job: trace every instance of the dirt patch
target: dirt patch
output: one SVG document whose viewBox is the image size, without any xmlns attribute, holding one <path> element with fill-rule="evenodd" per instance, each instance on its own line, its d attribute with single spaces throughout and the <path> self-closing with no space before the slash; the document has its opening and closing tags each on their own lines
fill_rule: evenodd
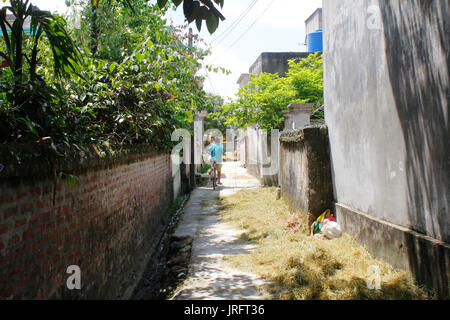
<svg viewBox="0 0 450 320">
<path fill-rule="evenodd" d="M 165 300 L 172 295 L 174 291 L 186 278 L 188 274 L 191 255 L 193 238 L 188 236 L 184 237 L 177 237 L 173 235 L 183 210 L 184 205 L 188 198 L 187 196 L 173 217 L 162 236 L 160 242 L 158 249 L 154 256 L 148 264 L 141 280 L 135 290 L 133 295 L 132 300 Z"/>
</svg>

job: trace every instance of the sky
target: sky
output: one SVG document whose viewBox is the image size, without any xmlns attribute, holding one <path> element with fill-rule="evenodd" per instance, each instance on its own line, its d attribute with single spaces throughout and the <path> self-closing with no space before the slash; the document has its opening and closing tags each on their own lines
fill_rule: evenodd
<svg viewBox="0 0 450 320">
<path fill-rule="evenodd" d="M 262 52 L 296 52 L 307 51 L 304 45 L 305 37 L 305 20 L 318 8 L 322 7 L 322 0 L 225 0 L 224 7 L 220 10 L 227 19 L 220 23 L 218 30 L 212 35 L 208 33 L 205 23 L 199 33 L 194 23 L 191 24 L 193 31 L 211 45 L 212 55 L 205 59 L 205 64 L 223 67 L 230 71 L 229 75 L 210 73 L 205 70 L 199 72 L 207 77 L 204 83 L 204 89 L 210 93 L 233 98 L 238 89 L 237 80 L 242 73 L 248 73 L 250 67 Z M 31 2 L 42 9 L 61 12 L 66 12 L 65 0 L 32 0 Z M 175 11 L 170 10 L 167 15 L 167 19 L 177 25 L 184 23 L 182 5 Z M 239 24 L 234 23 L 241 17 Z"/>
</svg>

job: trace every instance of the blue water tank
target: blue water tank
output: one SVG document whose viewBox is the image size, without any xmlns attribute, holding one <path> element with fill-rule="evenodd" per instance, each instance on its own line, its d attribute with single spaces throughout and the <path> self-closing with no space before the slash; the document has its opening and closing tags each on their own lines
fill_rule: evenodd
<svg viewBox="0 0 450 320">
<path fill-rule="evenodd" d="M 317 30 L 313 32 L 308 34 L 308 51 L 311 52 L 323 52 L 323 31 L 321 30 Z"/>
<path fill-rule="evenodd" d="M 23 28 L 24 33 L 29 34 L 27 35 L 31 35 L 31 29 L 30 27 L 28 28 Z M 12 31 L 8 28 L 6 29 L 8 33 L 9 32 Z M 1 32 L 0 35 L 1 36 L 2 36 Z"/>
</svg>

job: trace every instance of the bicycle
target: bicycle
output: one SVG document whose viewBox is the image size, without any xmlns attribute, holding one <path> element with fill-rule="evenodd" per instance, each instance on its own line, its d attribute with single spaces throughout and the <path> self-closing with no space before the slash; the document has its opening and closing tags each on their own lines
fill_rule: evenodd
<svg viewBox="0 0 450 320">
<path fill-rule="evenodd" d="M 211 167 L 212 174 L 211 178 L 213 186 L 213 190 L 215 190 L 217 186 L 216 182 L 217 180 L 217 174 L 216 165 L 216 161 L 213 161 Z"/>
</svg>

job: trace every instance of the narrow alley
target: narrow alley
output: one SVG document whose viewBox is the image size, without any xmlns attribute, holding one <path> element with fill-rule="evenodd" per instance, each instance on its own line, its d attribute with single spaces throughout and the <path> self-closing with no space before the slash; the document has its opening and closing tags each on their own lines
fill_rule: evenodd
<svg viewBox="0 0 450 320">
<path fill-rule="evenodd" d="M 448 300 L 450 296 L 450 164 L 449 131 L 450 53 L 450 0 L 306 0 L 237 0 L 0 0 L 0 302 L 14 300 L 72 300 L 138 301 L 153 315 L 159 305 L 165 317 L 190 318 L 228 310 L 227 319 L 235 315 L 254 315 L 279 317 L 276 301 L 294 301 L 293 311 L 303 310 L 304 301 L 353 301 L 370 311 L 360 300 Z"/>
<path fill-rule="evenodd" d="M 238 166 L 238 162 L 226 162 L 223 167 L 223 185 L 213 192 L 210 181 L 206 187 L 197 188 L 192 194 L 190 199 L 185 208 L 183 216 L 174 235 L 180 237 L 190 236 L 194 238 L 188 278 L 175 294 L 173 299 L 182 300 L 197 300 L 201 299 L 216 300 L 266 299 L 270 297 L 265 293 L 260 291 L 264 284 L 265 280 L 254 274 L 248 273 L 231 267 L 223 260 L 224 256 L 245 253 L 254 248 L 244 241 L 239 239 L 239 235 L 244 231 L 235 229 L 223 222 L 219 221 L 219 217 L 216 213 L 220 207 L 219 196 L 231 195 L 242 189 L 253 189 L 261 187 L 259 181 L 248 174 L 244 168 Z"/>
</svg>

